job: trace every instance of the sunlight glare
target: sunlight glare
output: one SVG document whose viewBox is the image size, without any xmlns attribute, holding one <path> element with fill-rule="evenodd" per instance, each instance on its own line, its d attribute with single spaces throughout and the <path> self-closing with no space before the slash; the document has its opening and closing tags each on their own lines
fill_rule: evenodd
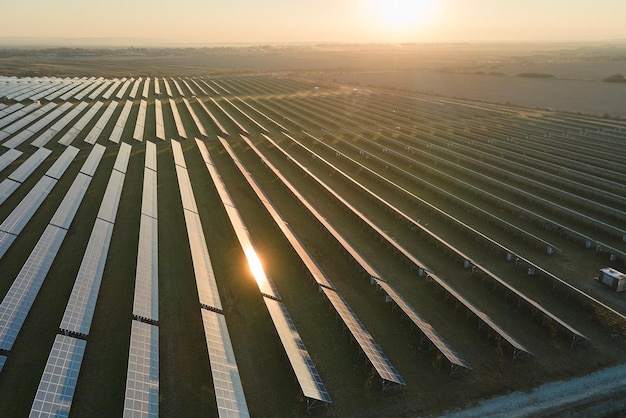
<svg viewBox="0 0 626 418">
<path fill-rule="evenodd" d="M 247 259 L 250 270 L 260 287 L 266 285 L 263 283 L 268 281 L 264 271 L 261 261 L 254 249 L 252 247 L 244 248 L 244 252 Z"/>
<path fill-rule="evenodd" d="M 433 5 L 433 0 L 371 0 L 372 6 L 372 13 L 374 13 L 377 21 L 389 29 L 394 29 L 398 30 L 411 28 L 410 27 L 426 20 Z"/>
</svg>

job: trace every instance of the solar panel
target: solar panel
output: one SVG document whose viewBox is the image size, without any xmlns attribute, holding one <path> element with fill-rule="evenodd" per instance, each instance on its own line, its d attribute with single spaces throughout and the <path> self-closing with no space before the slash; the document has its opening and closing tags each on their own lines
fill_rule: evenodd
<svg viewBox="0 0 626 418">
<path fill-rule="evenodd" d="M 214 274 L 199 215 L 196 213 L 184 210 L 185 219 L 187 227 L 191 253 L 200 304 L 212 308 L 222 311 L 222 307 Z"/>
<path fill-rule="evenodd" d="M 0 349 L 10 351 L 39 290 L 60 247 L 66 232 L 65 230 L 54 226 L 48 225 L 20 271 L 0 305 Z"/>
<path fill-rule="evenodd" d="M 331 403 L 331 399 L 314 364 L 286 308 L 283 303 L 268 298 L 264 298 L 265 303 L 270 314 L 282 343 L 301 388 L 302 392 L 305 397 L 327 403 Z"/>
<path fill-rule="evenodd" d="M 93 177 L 101 159 L 106 149 L 103 145 L 95 144 L 82 167 L 81 168 L 80 172 L 88 175 Z"/>
<path fill-rule="evenodd" d="M 1 373 L 5 363 L 6 363 L 7 357 L 3 355 L 0 355 L 0 373 Z"/>
<path fill-rule="evenodd" d="M 139 79 L 135 80 L 135 81 L 132 88 L 131 87 L 131 92 L 129 93 L 129 97 L 134 99 L 135 98 L 136 98 L 137 93 L 142 80 L 141 76 Z"/>
<path fill-rule="evenodd" d="M 7 177 L 10 179 L 18 182 L 23 183 L 42 162 L 49 156 L 52 151 L 48 149 L 44 148 L 40 148 L 25 161 L 12 173 Z"/>
<path fill-rule="evenodd" d="M 117 143 L 119 143 L 133 104 L 131 101 L 126 101 L 126 102 L 119 116 L 115 126 L 109 138 L 110 141 Z"/>
<path fill-rule="evenodd" d="M 141 214 L 140 225 L 135 288 L 133 310 L 133 315 L 138 317 L 156 321 L 159 319 L 158 314 L 158 223 L 157 219 Z"/>
<path fill-rule="evenodd" d="M 186 169 L 180 166 L 176 165 L 176 170 L 179 181 L 179 191 L 181 196 L 183 208 L 191 211 L 195 213 L 199 213 L 197 207 L 189 177 Z"/>
<path fill-rule="evenodd" d="M 159 81 L 159 79 L 157 78 L 154 79 L 155 87 L 155 93 L 156 95 L 160 95 L 161 93 Z"/>
<path fill-rule="evenodd" d="M 155 115 L 156 133 L 156 137 L 162 140 L 165 140 L 165 133 L 163 115 L 162 104 L 159 99 L 155 99 Z"/>
<path fill-rule="evenodd" d="M 79 149 L 70 145 L 55 161 L 46 173 L 47 176 L 58 180 L 62 176 L 78 153 Z"/>
<path fill-rule="evenodd" d="M 219 417 L 248 417 L 249 414 L 241 381 L 224 315 L 201 308 L 202 317 L 212 374 Z"/>
<path fill-rule="evenodd" d="M 169 84 L 167 80 L 167 79 L 164 78 L 162 79 L 166 90 L 166 93 L 169 97 L 173 97 L 171 89 Z"/>
<path fill-rule="evenodd" d="M 86 345 L 86 341 L 63 335 L 57 335 L 50 353 L 31 408 L 30 417 L 68 417 Z"/>
<path fill-rule="evenodd" d="M 21 156 L 22 152 L 18 150 L 14 149 L 10 148 L 12 149 L 9 149 L 4 153 L 0 156 L 0 171 L 4 170 L 7 167 L 14 161 Z"/>
<path fill-rule="evenodd" d="M 158 217 L 157 194 L 157 173 L 154 171 L 147 168 L 144 171 L 144 182 L 142 200 L 142 206 L 141 213 L 156 219 Z"/>
<path fill-rule="evenodd" d="M 123 99 L 122 98 L 128 89 L 132 80 L 133 79 L 128 79 L 130 80 L 126 80 L 116 95 L 116 98 L 121 99 Z"/>
<path fill-rule="evenodd" d="M 75 118 L 89 105 L 85 102 L 81 102 L 72 109 L 64 116 L 59 120 L 51 127 L 41 135 L 30 144 L 37 147 L 45 146 L 49 140 L 55 136 L 62 130 Z"/>
<path fill-rule="evenodd" d="M 146 146 L 145 167 L 146 167 L 154 171 L 158 170 L 157 169 L 156 146 L 153 142 L 146 142 Z"/>
<path fill-rule="evenodd" d="M 172 113 L 174 118 L 177 131 L 179 137 L 187 139 L 187 135 L 180 115 L 175 102 L 173 99 L 169 99 L 169 101 Z"/>
<path fill-rule="evenodd" d="M 44 175 L 7 217 L 0 226 L 0 230 L 18 235 L 29 221 L 57 182 L 55 180 Z"/>
<path fill-rule="evenodd" d="M 139 109 L 136 121 L 136 126 L 133 134 L 133 138 L 139 141 L 143 141 L 145 122 L 146 117 L 147 103 L 145 100 L 141 100 Z"/>
<path fill-rule="evenodd" d="M 151 417 L 157 418 L 159 415 L 158 411 L 159 403 L 159 350 L 158 327 L 134 320 L 132 322 L 128 365 L 123 416 L 128 418 Z"/>
<path fill-rule="evenodd" d="M 130 156 L 131 150 L 132 150 L 132 146 L 126 143 L 122 143 L 120 146 L 113 169 L 117 171 L 125 174 Z"/>
<path fill-rule="evenodd" d="M 145 82 L 143 86 L 142 97 L 144 98 L 148 98 L 149 94 L 150 78 L 151 77 L 148 77 Z"/>
<path fill-rule="evenodd" d="M 185 98 L 183 98 L 183 102 L 185 105 L 195 123 L 198 130 L 203 136 L 208 136 L 208 135 L 204 127 L 196 114 L 188 100 Z"/>
<path fill-rule="evenodd" d="M 114 169 L 111 173 L 107 186 L 97 217 L 110 223 L 114 223 L 121 195 L 125 177 L 125 175 Z"/>
<path fill-rule="evenodd" d="M 101 94 L 107 87 L 111 85 L 111 81 L 109 80 L 105 80 L 103 84 L 101 85 L 87 97 L 89 97 L 89 99 L 93 100 Z"/>
<path fill-rule="evenodd" d="M 90 238 L 83 256 L 73 289 L 59 328 L 79 335 L 88 335 L 95 308 L 109 247 L 113 229 L 113 224 L 100 219 L 96 219 Z"/>
<path fill-rule="evenodd" d="M 69 229 L 72 221 L 80 205 L 92 178 L 84 173 L 79 173 L 77 175 L 58 208 L 50 221 L 50 224 L 66 229 Z"/>
<path fill-rule="evenodd" d="M 380 377 L 385 381 L 401 385 L 405 384 L 403 379 L 396 370 L 369 333 L 342 297 L 335 291 L 321 286 L 323 292 L 329 300 L 345 324 Z"/>
<path fill-rule="evenodd" d="M 182 148 L 179 142 L 175 140 L 171 140 L 172 150 L 175 164 L 182 167 L 186 169 L 186 165 Z"/>
</svg>

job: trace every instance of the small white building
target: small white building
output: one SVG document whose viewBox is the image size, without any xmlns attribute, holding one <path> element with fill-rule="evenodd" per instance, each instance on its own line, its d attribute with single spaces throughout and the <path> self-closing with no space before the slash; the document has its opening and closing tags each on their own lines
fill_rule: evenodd
<svg viewBox="0 0 626 418">
<path fill-rule="evenodd" d="M 598 277 L 595 277 L 596 280 L 605 285 L 618 292 L 625 291 L 626 289 L 626 274 L 623 273 L 612 268 L 607 267 L 599 270 Z"/>
</svg>

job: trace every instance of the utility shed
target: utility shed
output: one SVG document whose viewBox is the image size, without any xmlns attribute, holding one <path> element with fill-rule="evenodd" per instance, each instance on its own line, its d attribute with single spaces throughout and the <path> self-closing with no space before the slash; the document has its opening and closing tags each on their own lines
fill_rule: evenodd
<svg viewBox="0 0 626 418">
<path fill-rule="evenodd" d="M 606 286 L 607 286 L 616 291 L 619 292 L 626 290 L 626 274 L 623 273 L 612 268 L 607 267 L 599 270 L 598 276 L 594 278 Z"/>
</svg>

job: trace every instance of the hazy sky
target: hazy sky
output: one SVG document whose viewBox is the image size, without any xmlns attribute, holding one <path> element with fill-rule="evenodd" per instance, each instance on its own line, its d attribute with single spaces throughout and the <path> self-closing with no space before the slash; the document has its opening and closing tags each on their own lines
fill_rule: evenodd
<svg viewBox="0 0 626 418">
<path fill-rule="evenodd" d="M 583 40 L 626 39 L 626 0 L 359 0 L 167 0 L 28 0 L 3 0 L 0 37 L 83 38 L 150 38 L 165 42 L 204 43 L 242 42 L 247 43 L 292 42 L 415 42 L 545 40 Z"/>
</svg>

